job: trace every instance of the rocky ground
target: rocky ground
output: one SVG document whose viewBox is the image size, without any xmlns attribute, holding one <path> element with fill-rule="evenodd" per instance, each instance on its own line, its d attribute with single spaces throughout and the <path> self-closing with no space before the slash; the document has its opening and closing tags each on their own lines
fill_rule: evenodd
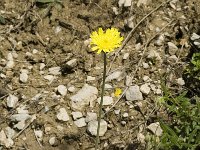
<svg viewBox="0 0 200 150">
<path fill-rule="evenodd" d="M 62 2 L 45 3 L 41 0 L 1 0 L 0 5 L 0 57 L 0 110 L 0 149 L 25 149 L 64 150 L 93 149 L 94 145 L 97 125 L 97 115 L 101 90 L 101 84 L 103 68 L 103 61 L 102 56 L 90 51 L 90 33 L 100 27 L 106 28 L 113 27 L 118 28 L 125 40 L 121 48 L 108 55 L 106 89 L 103 106 L 104 116 L 102 120 L 100 133 L 101 149 L 137 149 L 141 150 L 145 149 L 147 142 L 144 138 L 151 133 L 161 137 L 162 131 L 158 122 L 158 118 L 167 118 L 165 111 L 156 105 L 158 97 L 162 97 L 163 92 L 160 84 L 165 81 L 167 86 L 176 93 L 185 88 L 189 89 L 192 93 L 200 91 L 199 87 L 192 89 L 194 82 L 184 80 L 182 74 L 185 67 L 190 60 L 192 53 L 200 51 L 200 0 L 185 1 L 173 0 L 169 1 L 161 0 L 138 0 L 131 2 L 131 0 L 94 0 L 66 0 Z M 115 94 L 116 87 L 123 91 L 121 97 Z"/>
</svg>

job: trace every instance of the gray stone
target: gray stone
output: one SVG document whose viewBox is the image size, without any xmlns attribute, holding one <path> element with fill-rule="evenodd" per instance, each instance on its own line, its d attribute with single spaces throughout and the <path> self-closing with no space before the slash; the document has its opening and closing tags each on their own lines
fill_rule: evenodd
<svg viewBox="0 0 200 150">
<path fill-rule="evenodd" d="M 95 120 L 97 120 L 97 114 L 92 112 L 87 112 L 86 118 L 85 121 L 88 122 Z"/>
<path fill-rule="evenodd" d="M 60 75 L 61 74 L 61 70 L 60 72 L 61 68 L 59 67 L 51 67 L 53 68 L 49 68 L 49 73 L 53 75 Z"/>
<path fill-rule="evenodd" d="M 14 125 L 14 128 L 18 128 L 16 129 L 21 130 L 25 127 L 26 123 L 25 125 L 25 120 L 24 120 L 22 121 L 21 121 Z"/>
<path fill-rule="evenodd" d="M 78 127 L 82 127 L 86 126 L 86 123 L 85 118 L 81 118 L 79 119 L 75 121 L 74 120 L 74 124 Z"/>
<path fill-rule="evenodd" d="M 74 68 L 77 64 L 77 59 L 73 59 L 71 60 L 66 63 L 69 67 Z"/>
<path fill-rule="evenodd" d="M 11 108 L 15 107 L 18 101 L 18 97 L 14 96 L 16 95 L 9 94 L 9 96 L 7 98 L 7 105 L 10 109 Z"/>
<path fill-rule="evenodd" d="M 133 86 L 130 86 L 127 90 L 125 94 L 126 94 L 126 99 L 131 101 L 138 100 L 143 100 L 143 98 L 142 94 L 139 89 L 139 86 L 137 85 Z"/>
<path fill-rule="evenodd" d="M 35 136 L 40 140 L 42 140 L 43 135 L 43 131 L 41 130 L 34 130 Z"/>
<path fill-rule="evenodd" d="M 9 148 L 14 145 L 14 141 L 10 138 L 7 138 L 5 133 L 2 129 L 1 131 L 0 134 L 0 145 L 3 145 L 7 148 Z"/>
<path fill-rule="evenodd" d="M 78 93 L 70 97 L 71 102 L 73 110 L 74 109 L 81 110 L 86 106 L 90 104 L 91 105 L 93 105 L 94 102 L 97 98 L 98 90 L 97 88 L 93 86 L 88 86 L 90 85 L 86 84 L 77 92 Z"/>
<path fill-rule="evenodd" d="M 63 121 L 69 121 L 69 116 L 65 108 L 60 108 L 58 114 L 57 115 L 57 119 Z"/>
<path fill-rule="evenodd" d="M 89 81 L 93 81 L 97 78 L 91 76 L 87 76 L 87 77 L 86 81 L 89 82 Z"/>
<path fill-rule="evenodd" d="M 200 35 L 199 35 L 195 33 L 193 33 L 190 39 L 194 41 L 195 40 L 200 39 Z"/>
<path fill-rule="evenodd" d="M 27 114 L 15 114 L 13 115 L 9 118 L 13 121 L 16 121 L 21 122 L 19 121 L 24 121 L 31 118 L 31 115 Z"/>
<path fill-rule="evenodd" d="M 170 42 L 168 42 L 169 54 L 171 55 L 175 55 L 178 49 L 178 48 L 174 43 Z"/>
<path fill-rule="evenodd" d="M 49 144 L 53 146 L 54 145 L 56 141 L 56 137 L 51 137 L 49 140 Z"/>
<path fill-rule="evenodd" d="M 68 89 L 68 91 L 72 93 L 75 92 L 76 88 L 74 86 L 70 86 Z"/>
<path fill-rule="evenodd" d="M 26 83 L 28 80 L 28 74 L 24 72 L 23 71 L 20 75 L 19 79 L 21 82 Z"/>
<path fill-rule="evenodd" d="M 107 77 L 105 81 L 108 82 L 109 82 L 115 79 L 119 80 L 119 79 L 123 73 L 120 71 L 116 71 L 114 72 Z"/>
<path fill-rule="evenodd" d="M 94 121 L 90 121 L 88 124 L 87 130 L 88 130 L 91 135 L 96 136 L 97 134 L 98 121 L 96 120 L 92 120 Z M 99 136 L 102 136 L 106 133 L 108 124 L 107 123 L 105 120 L 101 119 L 100 126 Z"/>
<path fill-rule="evenodd" d="M 140 86 L 140 90 L 143 94 L 148 95 L 150 91 L 150 89 L 149 85 L 145 83 L 146 84 L 144 84 Z"/>
<path fill-rule="evenodd" d="M 71 113 L 74 120 L 78 120 L 77 119 L 82 117 L 84 115 L 80 112 L 73 112 Z"/>
<path fill-rule="evenodd" d="M 7 137 L 12 139 L 16 132 L 14 131 L 16 130 L 11 129 L 13 128 L 7 127 L 5 129 L 5 133 Z"/>
<path fill-rule="evenodd" d="M 63 85 L 59 85 L 57 88 L 58 93 L 63 96 L 65 96 L 67 93 L 67 88 Z"/>
<path fill-rule="evenodd" d="M 113 104 L 113 98 L 109 96 L 103 96 L 103 105 L 109 105 Z M 100 105 L 101 98 L 100 96 L 97 100 L 97 101 Z"/>
<path fill-rule="evenodd" d="M 160 123 L 158 122 L 154 122 L 156 123 L 152 123 L 146 128 L 148 129 L 154 133 L 155 135 L 160 136 L 161 136 L 163 131 L 161 127 L 160 128 Z"/>
<path fill-rule="evenodd" d="M 8 60 L 6 64 L 6 68 L 10 69 L 13 68 L 15 63 L 14 62 L 12 53 L 8 53 L 7 57 L 7 61 Z"/>
</svg>

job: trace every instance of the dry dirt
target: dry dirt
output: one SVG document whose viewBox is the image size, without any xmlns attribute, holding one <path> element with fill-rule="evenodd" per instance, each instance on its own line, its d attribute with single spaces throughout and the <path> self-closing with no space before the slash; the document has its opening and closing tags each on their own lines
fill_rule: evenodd
<svg viewBox="0 0 200 150">
<path fill-rule="evenodd" d="M 125 80 L 127 76 L 133 77 L 132 84 L 144 85 L 143 76 L 149 76 L 156 88 L 160 88 L 160 80 L 165 77 L 169 87 L 177 92 L 184 87 L 177 85 L 174 81 L 182 76 L 182 71 L 185 65 L 191 59 L 191 53 L 199 50 L 193 46 L 189 38 L 192 33 L 200 34 L 200 0 L 179 0 L 171 4 L 167 3 L 163 0 L 147 0 L 147 3 L 137 7 L 138 0 L 132 2 L 132 7 L 119 7 L 117 0 L 112 0 L 108 1 L 104 0 L 83 0 L 63 0 L 62 4 L 56 3 L 45 4 L 37 3 L 33 0 L 0 0 L 0 15 L 5 18 L 5 23 L 0 25 L 0 71 L 1 75 L 0 86 L 0 129 L 2 130 L 8 126 L 13 127 L 15 122 L 10 121 L 10 115 L 15 114 L 18 106 L 22 104 L 26 105 L 30 115 L 36 114 L 36 119 L 19 135 L 14 139 L 14 145 L 7 149 L 26 149 L 34 150 L 38 149 L 51 150 L 76 150 L 81 149 L 85 150 L 94 148 L 95 137 L 91 136 L 86 129 L 86 127 L 78 128 L 73 122 L 71 115 L 72 110 L 69 97 L 75 94 L 86 83 L 94 86 L 98 88 L 100 97 L 100 87 L 103 68 L 103 61 L 102 56 L 91 51 L 87 43 L 91 32 L 101 27 L 105 29 L 112 27 L 118 28 L 124 38 L 131 34 L 129 40 L 124 43 L 124 47 L 120 51 L 114 60 L 116 53 L 108 54 L 108 68 L 112 64 L 109 74 L 117 70 L 124 72 L 122 76 L 118 81 L 114 80 L 109 83 L 114 88 L 106 91 L 106 94 L 112 96 L 115 88 L 119 87 L 124 91 L 126 88 Z M 166 116 L 161 109 L 157 108 L 155 101 L 157 96 L 162 96 L 162 92 L 155 93 L 152 89 L 149 94 L 144 96 L 144 100 L 137 102 L 126 101 L 126 97 L 122 97 L 112 110 L 104 117 L 108 124 L 108 130 L 105 135 L 101 138 L 101 149 L 116 150 L 124 149 L 131 150 L 137 149 L 141 150 L 145 149 L 145 144 L 138 140 L 137 135 L 139 132 L 146 135 L 148 131 L 145 127 L 154 122 L 159 118 Z M 67 87 L 74 86 L 77 90 L 73 93 L 67 92 L 66 96 L 54 100 L 51 96 L 55 89 L 61 84 Z M 48 72 L 48 68 L 60 66 L 62 74 L 57 76 L 51 83 L 43 78 Z M 167 42 L 173 42 L 178 48 L 177 61 L 170 61 Z M 60 107 L 66 108 L 70 117 L 70 121 L 64 122 L 57 120 L 56 116 L 57 112 Z M 19 99 L 17 106 L 11 109 L 7 107 L 6 100 L 8 94 L 16 95 Z M 25 84 L 19 81 L 20 69 L 26 69 L 29 71 L 28 76 L 28 80 Z M 13 53 L 15 66 L 10 69 L 6 68 L 7 58 L 8 53 Z M 150 50 L 156 50 L 161 57 L 153 60 L 148 57 Z M 34 130 L 39 130 L 43 131 L 42 141 L 38 142 L 34 134 Z M 88 111 L 98 112 L 98 102 L 93 108 L 89 107 L 82 111 L 84 117 Z M 73 67 L 66 66 L 66 62 L 73 59 L 77 59 L 77 64 Z M 140 23 L 139 26 L 136 26 L 143 18 L 162 3 L 165 3 Z M 56 142 L 52 147 L 49 143 L 49 140 L 52 136 L 56 136 Z M 161 44 L 156 44 L 159 35 L 164 35 L 164 39 Z M 38 93 L 42 94 L 41 98 L 36 101 L 31 99 Z M 125 23 L 132 18 L 133 29 Z M 91 81 L 87 81 L 87 76 L 93 76 L 97 80 Z M 129 113 L 129 117 L 125 118 L 121 115 L 125 112 Z M 120 114 L 116 115 L 113 109 L 120 109 Z M 129 54 L 128 59 L 122 59 L 125 53 Z M 144 68 L 142 64 L 144 62 L 148 64 L 149 68 Z M 46 64 L 44 68 L 40 70 L 40 63 Z M 44 130 L 48 127 L 52 127 L 49 132 Z M 113 11 L 113 7 L 117 9 L 118 15 Z M 44 110 L 46 105 L 49 109 L 46 113 Z M 119 100 L 114 96 L 114 101 Z M 103 111 L 107 111 L 106 106 Z M 25 124 L 29 124 L 29 119 Z M 122 124 L 124 120 L 126 124 Z M 15 129 L 17 133 L 20 131 Z"/>
</svg>

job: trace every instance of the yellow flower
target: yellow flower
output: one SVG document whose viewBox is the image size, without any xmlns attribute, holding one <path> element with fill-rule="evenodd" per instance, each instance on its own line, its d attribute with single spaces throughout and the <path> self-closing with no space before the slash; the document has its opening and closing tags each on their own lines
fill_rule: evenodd
<svg viewBox="0 0 200 150">
<path fill-rule="evenodd" d="M 117 48 L 121 46 L 121 43 L 123 39 L 124 38 L 120 36 L 120 31 L 119 33 L 118 29 L 114 28 L 108 29 L 105 31 L 104 32 L 102 28 L 99 28 L 97 33 L 97 31 L 92 32 L 91 36 L 90 34 L 91 39 L 91 43 L 89 43 L 93 46 L 92 49 L 94 51 L 98 50 L 97 51 L 98 54 L 102 52 L 100 51 L 108 52 L 108 53 L 113 51 L 116 47 Z"/>
<path fill-rule="evenodd" d="M 121 95 L 122 91 L 120 88 L 116 88 L 115 91 L 114 95 L 116 96 L 114 97 L 119 97 Z"/>
</svg>

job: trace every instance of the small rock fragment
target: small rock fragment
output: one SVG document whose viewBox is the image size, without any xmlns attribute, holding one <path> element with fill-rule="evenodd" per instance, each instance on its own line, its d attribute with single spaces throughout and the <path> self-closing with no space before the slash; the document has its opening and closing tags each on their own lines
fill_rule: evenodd
<svg viewBox="0 0 200 150">
<path fill-rule="evenodd" d="M 18 97 L 14 96 L 16 95 L 9 94 L 9 96 L 7 98 L 7 105 L 10 109 L 11 108 L 15 107 L 18 101 Z"/>
<path fill-rule="evenodd" d="M 92 112 L 87 112 L 86 118 L 85 121 L 88 122 L 92 121 L 93 120 L 97 120 L 97 114 Z"/>
<path fill-rule="evenodd" d="M 47 81 L 51 82 L 56 78 L 52 75 L 48 75 L 44 76 L 44 79 L 49 80 Z"/>
<path fill-rule="evenodd" d="M 60 75 L 61 74 L 61 70 L 60 72 L 61 68 L 59 67 L 51 67 L 53 68 L 49 68 L 49 73 L 53 75 Z"/>
<path fill-rule="evenodd" d="M 105 89 L 112 89 L 113 88 L 112 85 L 108 84 L 105 84 Z"/>
<path fill-rule="evenodd" d="M 103 105 L 109 105 L 113 104 L 113 98 L 109 96 L 103 96 Z M 97 101 L 100 105 L 101 98 L 100 96 L 97 100 Z"/>
<path fill-rule="evenodd" d="M 114 110 L 114 113 L 117 115 L 119 115 L 120 111 L 120 109 L 116 109 L 118 110 Z"/>
<path fill-rule="evenodd" d="M 70 98 L 72 104 L 72 108 L 79 110 L 81 110 L 87 105 L 89 105 L 89 102 L 92 106 L 94 104 L 94 100 L 96 100 L 98 92 L 97 88 L 93 86 L 88 86 L 90 85 L 86 84 L 77 92 L 78 93 L 70 97 Z"/>
<path fill-rule="evenodd" d="M 74 68 L 77 64 L 77 59 L 73 59 L 69 61 L 65 64 L 69 67 L 72 68 Z"/>
<path fill-rule="evenodd" d="M 65 96 L 67 93 L 67 88 L 63 85 L 59 85 L 57 89 L 58 93 L 62 95 L 63 96 Z"/>
<path fill-rule="evenodd" d="M 65 121 L 69 121 L 69 116 L 65 108 L 60 108 L 58 113 L 57 116 L 58 120 Z"/>
<path fill-rule="evenodd" d="M 87 76 L 87 77 L 86 81 L 90 82 L 88 81 L 93 81 L 97 78 L 91 76 Z"/>
<path fill-rule="evenodd" d="M 126 86 L 130 86 L 132 84 L 133 78 L 132 77 L 127 75 L 125 79 L 125 82 Z"/>
<path fill-rule="evenodd" d="M 24 113 L 20 114 L 15 114 L 10 117 L 10 118 L 12 121 L 16 121 L 21 122 L 19 121 L 24 121 L 31 118 L 32 117 L 28 114 L 22 114 Z"/>
<path fill-rule="evenodd" d="M 74 120 L 74 124 L 78 127 L 82 127 L 86 126 L 86 123 L 85 118 L 81 118 L 79 119 L 75 121 Z"/>
<path fill-rule="evenodd" d="M 21 73 L 19 78 L 21 82 L 26 83 L 28 80 L 28 74 L 24 72 Z"/>
<path fill-rule="evenodd" d="M 55 144 L 56 138 L 57 137 L 51 137 L 49 140 L 49 144 L 53 146 Z"/>
<path fill-rule="evenodd" d="M 16 130 L 11 129 L 13 128 L 7 127 L 5 129 L 5 133 L 7 137 L 12 139 L 16 132 L 14 131 Z"/>
<path fill-rule="evenodd" d="M 185 80 L 184 82 L 183 78 L 179 78 L 176 80 L 178 82 L 176 83 L 182 86 L 185 85 Z"/>
<path fill-rule="evenodd" d="M 132 0 L 125 0 L 124 5 L 124 7 L 130 7 L 132 3 Z"/>
<path fill-rule="evenodd" d="M 175 55 L 178 49 L 178 48 L 174 43 L 170 42 L 168 42 L 169 54 L 171 55 Z"/>
<path fill-rule="evenodd" d="M 129 57 L 129 53 L 125 53 L 123 57 L 124 61 L 125 60 Z"/>
<path fill-rule="evenodd" d="M 88 124 L 87 130 L 88 130 L 91 135 L 96 136 L 97 135 L 97 131 L 98 121 L 94 120 L 92 122 L 91 120 Z M 105 120 L 101 119 L 100 126 L 99 136 L 102 136 L 106 133 L 108 124 L 107 123 Z"/>
<path fill-rule="evenodd" d="M 137 139 L 140 143 L 144 144 L 145 142 L 145 137 L 142 133 L 138 133 L 137 135 Z"/>
<path fill-rule="evenodd" d="M 131 101 L 138 100 L 143 100 L 143 98 L 142 94 L 139 89 L 139 86 L 137 85 L 133 86 L 130 86 L 126 92 L 125 95 L 126 93 L 126 99 Z"/>
<path fill-rule="evenodd" d="M 69 92 L 73 93 L 76 89 L 74 86 L 70 86 L 68 89 Z"/>
<path fill-rule="evenodd" d="M 149 88 L 148 84 L 144 83 L 146 84 L 144 84 L 140 86 L 140 90 L 143 94 L 148 95 L 150 91 L 150 86 Z"/>
<path fill-rule="evenodd" d="M 40 140 L 42 140 L 43 135 L 43 131 L 41 130 L 34 130 L 35 136 L 38 136 L 36 137 Z"/>
<path fill-rule="evenodd" d="M 80 112 L 73 112 L 71 113 L 74 120 L 78 120 L 77 119 L 82 117 L 84 115 Z"/>
<path fill-rule="evenodd" d="M 6 64 L 6 68 L 10 68 L 10 69 L 14 67 L 14 62 L 12 53 L 8 53 L 7 57 L 7 61 L 8 60 Z"/>
<path fill-rule="evenodd" d="M 193 33 L 190 39 L 194 41 L 195 40 L 200 39 L 200 35 L 199 35 L 195 33 Z"/>
<path fill-rule="evenodd" d="M 129 116 L 128 113 L 124 113 L 123 116 L 125 118 Z"/>
<path fill-rule="evenodd" d="M 107 82 L 109 82 L 115 79 L 120 80 L 119 78 L 120 78 L 123 73 L 120 71 L 116 71 L 114 72 L 108 76 L 105 80 Z"/>
<path fill-rule="evenodd" d="M 0 136 L 0 145 L 4 145 L 7 149 L 8 148 L 12 146 L 13 146 L 14 142 L 11 138 L 7 138 L 5 132 L 2 130 L 1 129 Z"/>
<path fill-rule="evenodd" d="M 14 128 L 18 128 L 16 129 L 21 130 L 25 127 L 26 123 L 25 125 L 25 120 L 24 120 L 22 121 L 21 121 L 14 125 Z"/>
<path fill-rule="evenodd" d="M 160 136 L 161 136 L 163 131 L 161 127 L 160 128 L 160 123 L 158 122 L 154 122 L 156 123 L 152 123 L 146 128 L 148 129 L 154 133 L 155 135 Z"/>
</svg>

